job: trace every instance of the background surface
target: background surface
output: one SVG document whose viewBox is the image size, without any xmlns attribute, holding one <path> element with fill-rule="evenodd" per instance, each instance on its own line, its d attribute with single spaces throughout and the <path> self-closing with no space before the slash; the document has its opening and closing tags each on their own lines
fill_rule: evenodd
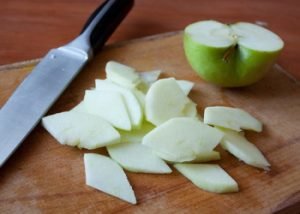
<svg viewBox="0 0 300 214">
<path fill-rule="evenodd" d="M 298 79 L 300 79 L 300 62 L 299 58 L 300 52 L 300 0 L 264 0 L 253 0 L 249 1 L 243 0 L 223 0 L 219 1 L 213 0 L 163 0 L 159 1 L 149 0 L 136 0 L 134 8 L 126 19 L 110 39 L 109 43 L 162 33 L 172 31 L 183 30 L 186 25 L 195 21 L 207 19 L 215 19 L 223 22 L 230 23 L 241 21 L 254 22 L 258 21 L 267 24 L 267 27 L 281 36 L 285 42 L 286 46 L 279 60 L 279 64 L 292 74 Z M 91 12 L 103 1 L 99 0 L 53 0 L 49 1 L 43 0 L 1 0 L 0 5 L 0 65 L 42 57 L 49 49 L 60 46 L 74 38 L 80 31 L 83 25 Z"/>
</svg>

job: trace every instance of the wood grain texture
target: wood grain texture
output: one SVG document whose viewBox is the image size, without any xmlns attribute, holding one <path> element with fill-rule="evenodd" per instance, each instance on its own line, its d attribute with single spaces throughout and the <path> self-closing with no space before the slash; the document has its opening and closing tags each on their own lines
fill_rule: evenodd
<svg viewBox="0 0 300 214">
<path fill-rule="evenodd" d="M 224 1 L 198 0 L 164 0 L 160 1 L 148 0 L 136 0 L 135 7 L 127 18 L 113 35 L 109 42 L 122 41 L 165 32 L 181 30 L 188 24 L 195 21 L 207 19 L 216 19 L 224 22 L 231 23 L 239 21 L 245 21 L 252 22 L 261 21 L 268 24 L 268 28 L 277 33 L 282 37 L 286 44 L 285 48 L 279 60 L 280 64 L 284 66 L 287 70 L 297 78 L 300 79 L 300 61 L 298 60 L 300 53 L 300 42 L 299 38 L 300 32 L 300 0 L 274 0 L 270 1 L 252 0 L 228 0 Z M 103 0 L 54 0 L 50 1 L 42 0 L 1 0 L 0 5 L 0 65 L 41 57 L 51 48 L 60 46 L 74 38 L 80 31 L 88 16 Z"/>
<path fill-rule="evenodd" d="M 264 123 L 264 129 L 262 133 L 247 132 L 248 139 L 260 148 L 272 165 L 270 172 L 265 172 L 246 165 L 240 162 L 223 150 L 219 148 L 223 160 L 217 162 L 239 183 L 240 193 L 219 195 L 200 190 L 176 171 L 169 175 L 159 175 L 127 173 L 137 197 L 138 205 L 134 206 L 86 186 L 84 177 L 83 154 L 89 151 L 63 146 L 56 142 L 40 125 L 34 130 L 1 170 L 0 183 L 0 213 L 75 213 L 79 212 L 90 213 L 225 213 L 259 213 L 295 213 L 299 212 L 300 192 L 300 85 L 276 67 L 260 82 L 249 87 L 240 89 L 222 89 L 204 82 L 193 72 L 187 63 L 182 51 L 182 34 L 179 32 L 126 42 L 117 43 L 106 47 L 79 75 L 51 109 L 49 114 L 68 110 L 80 102 L 84 94 L 84 90 L 94 86 L 94 78 L 104 78 L 104 67 L 106 62 L 113 59 L 135 67 L 140 71 L 156 69 L 162 69 L 164 77 L 172 77 L 194 81 L 196 85 L 190 96 L 198 105 L 198 109 L 202 114 L 205 106 L 220 105 L 239 107 L 248 111 Z M 13 90 L 31 70 L 36 62 L 30 62 L 21 64 L 0 67 L 0 107 Z M 107 153 L 103 148 L 92 152 Z"/>
</svg>

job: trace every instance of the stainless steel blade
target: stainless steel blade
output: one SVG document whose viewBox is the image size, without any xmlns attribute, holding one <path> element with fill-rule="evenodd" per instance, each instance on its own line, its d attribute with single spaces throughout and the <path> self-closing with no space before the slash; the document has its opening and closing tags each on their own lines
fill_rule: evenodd
<svg viewBox="0 0 300 214">
<path fill-rule="evenodd" d="M 47 112 L 49 108 L 57 99 L 72 80 L 87 62 L 89 58 L 87 52 L 73 47 L 65 46 L 60 48 L 51 50 L 32 72 L 21 84 L 0 111 L 0 168 L 6 160 L 36 125 L 42 116 Z"/>
</svg>

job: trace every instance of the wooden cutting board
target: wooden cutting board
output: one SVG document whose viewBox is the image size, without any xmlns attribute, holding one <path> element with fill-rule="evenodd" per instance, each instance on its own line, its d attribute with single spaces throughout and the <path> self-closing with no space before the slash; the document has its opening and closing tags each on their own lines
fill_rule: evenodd
<svg viewBox="0 0 300 214">
<path fill-rule="evenodd" d="M 223 89 L 204 82 L 193 72 L 187 63 L 183 53 L 182 44 L 182 36 L 181 32 L 177 32 L 109 45 L 83 70 L 52 108 L 49 114 L 68 110 L 81 101 L 85 90 L 94 86 L 94 78 L 104 78 L 104 65 L 109 60 L 115 60 L 132 66 L 142 71 L 157 69 L 163 69 L 163 77 L 174 77 L 194 81 L 196 85 L 190 96 L 198 105 L 198 109 L 201 114 L 206 106 L 217 105 L 233 106 L 245 109 L 262 121 L 264 125 L 263 133 L 246 132 L 248 139 L 260 148 L 272 165 L 270 172 L 265 172 L 244 164 L 219 148 L 223 160 L 217 161 L 239 184 L 240 192 L 232 194 L 216 194 L 203 191 L 199 189 L 176 171 L 169 175 L 160 175 L 127 173 L 137 197 L 138 204 L 134 206 L 86 186 L 83 162 L 83 154 L 87 151 L 60 145 L 39 125 L 30 135 L 0 171 L 0 213 L 75 213 L 79 212 L 90 213 L 156 213 L 272 213 L 276 212 L 295 213 L 300 211 L 300 91 L 299 82 L 287 76 L 283 69 L 276 65 L 263 80 L 258 83 L 246 88 L 234 89 Z M 38 60 L 0 67 L 0 107 L 8 97 L 35 65 Z M 106 153 L 103 148 L 92 152 Z"/>
</svg>

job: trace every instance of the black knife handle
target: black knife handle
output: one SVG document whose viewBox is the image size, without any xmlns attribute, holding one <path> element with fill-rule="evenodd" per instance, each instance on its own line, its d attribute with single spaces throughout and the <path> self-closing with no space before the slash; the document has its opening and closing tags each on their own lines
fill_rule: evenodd
<svg viewBox="0 0 300 214">
<path fill-rule="evenodd" d="M 84 36 L 87 36 L 91 46 L 93 54 L 94 55 L 101 49 L 110 36 L 132 8 L 134 4 L 134 0 L 106 0 L 103 4 L 98 7 L 91 15 L 87 21 L 81 33 L 82 34 L 87 34 Z"/>
</svg>

